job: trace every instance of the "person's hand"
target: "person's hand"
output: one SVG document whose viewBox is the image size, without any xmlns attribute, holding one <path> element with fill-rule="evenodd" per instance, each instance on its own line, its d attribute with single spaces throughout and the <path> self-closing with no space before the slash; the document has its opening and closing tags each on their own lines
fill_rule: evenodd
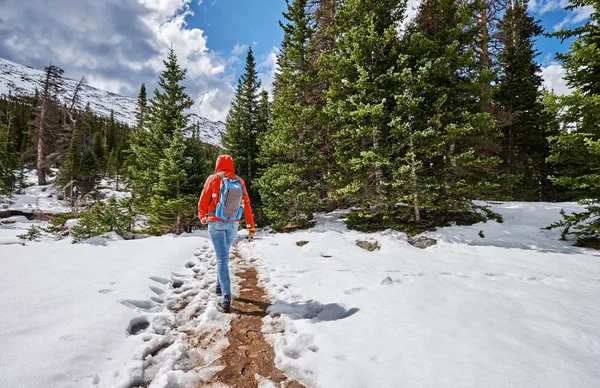
<svg viewBox="0 0 600 388">
<path fill-rule="evenodd" d="M 203 225 L 207 225 L 208 223 L 208 219 L 205 217 L 201 219 L 201 224 Z"/>
<path fill-rule="evenodd" d="M 256 232 L 255 228 L 249 228 L 248 231 L 248 239 L 251 240 L 255 237 Z"/>
</svg>

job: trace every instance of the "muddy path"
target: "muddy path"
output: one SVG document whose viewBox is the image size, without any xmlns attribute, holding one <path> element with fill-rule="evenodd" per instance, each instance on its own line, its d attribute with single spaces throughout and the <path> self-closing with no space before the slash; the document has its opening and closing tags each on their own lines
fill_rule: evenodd
<svg viewBox="0 0 600 388">
<path fill-rule="evenodd" d="M 257 272 L 252 263 L 244 260 L 235 251 L 233 252 L 240 264 L 240 269 L 236 275 L 241 278 L 239 298 L 233 301 L 232 306 L 235 310 L 232 313 L 231 329 L 227 336 L 230 346 L 223 351 L 221 361 L 226 367 L 215 375 L 212 383 L 221 383 L 231 387 L 249 388 L 258 386 L 257 377 L 272 381 L 277 387 L 294 388 L 303 388 L 304 386 L 294 380 L 289 379 L 283 372 L 276 368 L 274 362 L 275 354 L 273 349 L 261 332 L 262 326 L 262 318 L 267 315 L 266 311 L 270 304 L 264 289 L 258 282 Z"/>
</svg>

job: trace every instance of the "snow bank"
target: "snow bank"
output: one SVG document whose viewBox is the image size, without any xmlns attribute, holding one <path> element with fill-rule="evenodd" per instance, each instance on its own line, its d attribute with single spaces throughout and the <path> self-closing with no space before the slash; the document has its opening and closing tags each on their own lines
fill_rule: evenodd
<svg viewBox="0 0 600 388">
<path fill-rule="evenodd" d="M 466 227 L 445 228 L 427 235 L 438 239 L 438 245 L 422 250 L 409 245 L 404 234 L 393 232 L 366 234 L 345 230 L 335 214 L 322 217 L 316 229 L 289 234 L 265 235 L 239 249 L 244 256 L 256 258 L 261 280 L 274 300 L 269 317 L 264 318 L 264 330 L 276 349 L 276 364 L 290 376 L 311 387 L 522 387 L 599 387 L 600 380 L 600 252 L 578 248 L 558 239 L 561 232 L 540 229 L 559 219 L 560 207 L 576 211 L 576 204 L 504 203 L 493 205 L 493 209 L 504 216 L 505 223 L 490 222 Z M 356 246 L 356 240 L 377 239 L 382 249 L 370 252 Z M 303 248 L 295 244 L 300 240 L 310 241 Z"/>
</svg>

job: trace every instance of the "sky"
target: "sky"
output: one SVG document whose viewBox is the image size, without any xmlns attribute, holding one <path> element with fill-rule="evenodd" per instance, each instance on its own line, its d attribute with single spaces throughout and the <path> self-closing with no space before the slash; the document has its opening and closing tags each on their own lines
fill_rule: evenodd
<svg viewBox="0 0 600 388">
<path fill-rule="evenodd" d="M 0 57 L 36 68 L 42 68 L 51 62 L 63 68 L 67 77 L 77 79 L 85 76 L 90 85 L 117 93 L 136 97 L 142 82 L 152 90 L 163 67 L 162 61 L 168 49 L 172 45 L 182 65 L 187 68 L 186 88 L 195 101 L 193 112 L 209 119 L 224 121 L 238 80 L 242 73 L 248 47 L 252 46 L 263 88 L 270 91 L 276 68 L 276 54 L 283 35 L 278 22 L 286 8 L 285 0 L 18 0 L 0 0 Z M 569 0 L 530 0 L 529 6 L 532 13 L 549 33 L 560 27 L 570 27 L 582 24 L 592 12 L 589 8 L 569 13 L 563 10 Z M 540 53 L 538 60 L 543 66 L 542 74 L 547 87 L 559 94 L 569 93 L 563 79 L 563 69 L 554 59 L 554 53 L 568 49 L 568 42 L 561 45 L 558 39 L 540 38 L 536 44 Z M 417 0 L 410 0 L 412 5 L 409 14 L 413 14 Z"/>
</svg>

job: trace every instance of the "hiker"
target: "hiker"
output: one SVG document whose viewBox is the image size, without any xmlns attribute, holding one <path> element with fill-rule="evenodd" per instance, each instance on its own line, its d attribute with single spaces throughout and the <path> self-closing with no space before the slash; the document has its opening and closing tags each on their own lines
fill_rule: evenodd
<svg viewBox="0 0 600 388">
<path fill-rule="evenodd" d="M 250 202 L 244 181 L 235 175 L 233 158 L 228 155 L 222 155 L 217 158 L 215 173 L 209 176 L 206 181 L 198 205 L 198 215 L 203 225 L 208 224 L 208 231 L 214 247 L 217 261 L 217 278 L 216 291 L 217 295 L 222 295 L 222 299 L 217 305 L 222 312 L 230 313 L 231 309 L 231 297 L 229 267 L 229 252 L 237 233 L 242 213 L 249 231 L 248 238 L 252 239 L 255 234 L 255 227 Z"/>
</svg>

